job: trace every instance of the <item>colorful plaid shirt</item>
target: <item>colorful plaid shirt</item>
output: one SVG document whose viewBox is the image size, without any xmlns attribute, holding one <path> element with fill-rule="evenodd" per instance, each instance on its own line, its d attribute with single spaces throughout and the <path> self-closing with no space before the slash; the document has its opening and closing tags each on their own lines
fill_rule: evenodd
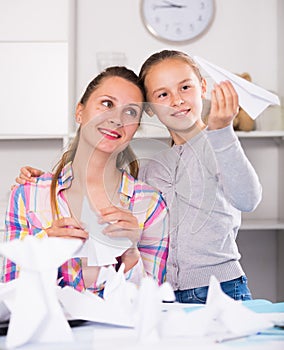
<svg viewBox="0 0 284 350">
<path fill-rule="evenodd" d="M 131 281 L 138 283 L 142 276 L 150 275 L 160 284 L 165 281 L 166 267 L 166 261 L 168 253 L 168 210 L 160 192 L 143 182 L 135 179 L 125 171 L 123 171 L 121 185 L 119 190 L 120 196 L 120 207 L 131 210 L 136 217 L 142 232 L 138 246 L 141 256 L 140 260 L 127 274 L 127 278 Z M 46 173 L 37 179 L 37 183 L 28 183 L 16 187 L 12 190 L 6 214 L 5 227 L 5 240 L 22 239 L 28 235 L 33 235 L 39 238 L 46 238 L 48 233 L 44 230 L 52 225 L 52 215 L 50 201 L 50 187 L 53 174 Z M 68 285 L 80 291 L 85 289 L 82 271 L 82 263 L 80 258 L 72 258 L 59 267 L 58 274 L 61 286 Z M 71 163 L 65 166 L 58 180 L 57 189 L 57 202 L 61 217 L 70 217 L 70 213 L 66 199 L 63 194 L 63 190 L 70 187 L 73 177 Z M 18 277 L 19 267 L 8 259 L 5 259 L 2 279 L 3 283 L 10 281 Z M 99 292 L 103 287 L 99 285 L 95 291 Z"/>
</svg>

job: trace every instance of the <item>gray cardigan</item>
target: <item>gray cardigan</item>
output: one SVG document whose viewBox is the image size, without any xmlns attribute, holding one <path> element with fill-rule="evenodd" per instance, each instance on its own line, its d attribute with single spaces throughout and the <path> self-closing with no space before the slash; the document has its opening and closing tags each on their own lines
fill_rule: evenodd
<svg viewBox="0 0 284 350">
<path fill-rule="evenodd" d="M 236 242 L 236 238 L 241 222 L 241 212 L 253 211 L 261 200 L 262 188 L 256 173 L 246 156 L 234 131 L 232 125 L 223 129 L 211 131 L 206 129 L 183 145 L 175 145 L 169 149 L 161 152 L 141 168 L 140 175 L 142 180 L 157 188 L 162 192 L 170 211 L 170 244 L 167 265 L 167 281 L 173 286 L 174 290 L 184 290 L 208 285 L 211 274 L 215 276 L 221 282 L 236 278 L 244 274 L 239 262 L 240 256 Z"/>
</svg>

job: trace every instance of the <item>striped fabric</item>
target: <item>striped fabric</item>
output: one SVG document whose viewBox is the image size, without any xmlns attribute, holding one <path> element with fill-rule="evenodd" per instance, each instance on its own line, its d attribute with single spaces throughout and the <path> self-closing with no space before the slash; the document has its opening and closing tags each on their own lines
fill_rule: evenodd
<svg viewBox="0 0 284 350">
<path fill-rule="evenodd" d="M 125 209 L 129 209 L 136 217 L 142 232 L 138 246 L 141 258 L 135 267 L 126 273 L 126 278 L 135 283 L 139 283 L 142 277 L 146 275 L 152 276 L 159 284 L 165 282 L 166 266 L 166 261 L 168 253 L 168 210 L 160 193 L 152 187 L 132 177 L 127 172 L 123 171 L 120 189 L 120 206 Z M 5 241 L 16 239 L 21 239 L 30 234 L 42 239 L 47 237 L 45 229 L 51 226 L 52 220 L 50 201 L 50 186 L 52 178 L 52 173 L 46 173 L 38 178 L 36 183 L 28 183 L 16 187 L 12 190 L 6 214 L 5 226 Z M 72 258 L 58 268 L 58 276 L 61 286 L 68 285 L 80 291 L 85 289 L 82 273 L 81 258 Z M 63 170 L 58 180 L 57 199 L 61 217 L 69 217 L 70 214 L 63 190 L 71 186 L 72 178 L 72 170 L 70 162 Z M 4 263 L 2 282 L 8 282 L 18 277 L 19 267 L 7 259 Z M 104 287 L 95 285 L 92 290 L 97 293 Z"/>
</svg>

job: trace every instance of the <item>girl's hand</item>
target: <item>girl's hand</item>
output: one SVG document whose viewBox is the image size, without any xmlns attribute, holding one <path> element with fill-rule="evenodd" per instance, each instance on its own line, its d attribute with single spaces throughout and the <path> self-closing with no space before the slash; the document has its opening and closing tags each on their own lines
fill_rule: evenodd
<svg viewBox="0 0 284 350">
<path fill-rule="evenodd" d="M 84 240 L 88 239 L 88 234 L 78 223 L 74 218 L 70 217 L 66 217 L 56 220 L 54 220 L 52 226 L 49 228 L 44 230 L 46 231 L 48 236 L 51 237 L 72 238 L 78 238 Z"/>
<path fill-rule="evenodd" d="M 140 238 L 141 232 L 138 222 L 137 218 L 133 215 L 131 211 L 122 209 L 114 206 L 100 209 L 100 216 L 99 223 L 103 224 L 104 223 L 110 223 L 102 232 L 106 235 L 110 237 L 126 237 L 132 241 L 134 248 L 136 245 Z"/>
<path fill-rule="evenodd" d="M 20 169 L 20 173 L 18 177 L 15 179 L 18 184 L 24 184 L 27 182 L 25 181 L 31 182 L 35 182 L 37 177 L 38 177 L 44 173 L 44 172 L 38 169 L 29 166 L 25 166 Z"/>
<path fill-rule="evenodd" d="M 229 81 L 224 81 L 219 84 L 215 84 L 211 94 L 211 108 L 210 113 L 208 119 L 208 129 L 213 130 L 220 129 L 226 127 L 231 124 L 236 115 L 238 114 L 239 108 L 238 96 L 231 82 Z"/>
</svg>

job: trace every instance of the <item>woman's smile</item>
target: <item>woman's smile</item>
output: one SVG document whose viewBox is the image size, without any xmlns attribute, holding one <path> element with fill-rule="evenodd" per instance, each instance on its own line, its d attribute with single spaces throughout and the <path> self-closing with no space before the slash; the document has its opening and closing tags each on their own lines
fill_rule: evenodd
<svg viewBox="0 0 284 350">
<path fill-rule="evenodd" d="M 121 136 L 117 131 L 109 129 L 103 128 L 98 128 L 98 131 L 106 138 L 110 140 L 115 140 L 121 138 Z"/>
</svg>

